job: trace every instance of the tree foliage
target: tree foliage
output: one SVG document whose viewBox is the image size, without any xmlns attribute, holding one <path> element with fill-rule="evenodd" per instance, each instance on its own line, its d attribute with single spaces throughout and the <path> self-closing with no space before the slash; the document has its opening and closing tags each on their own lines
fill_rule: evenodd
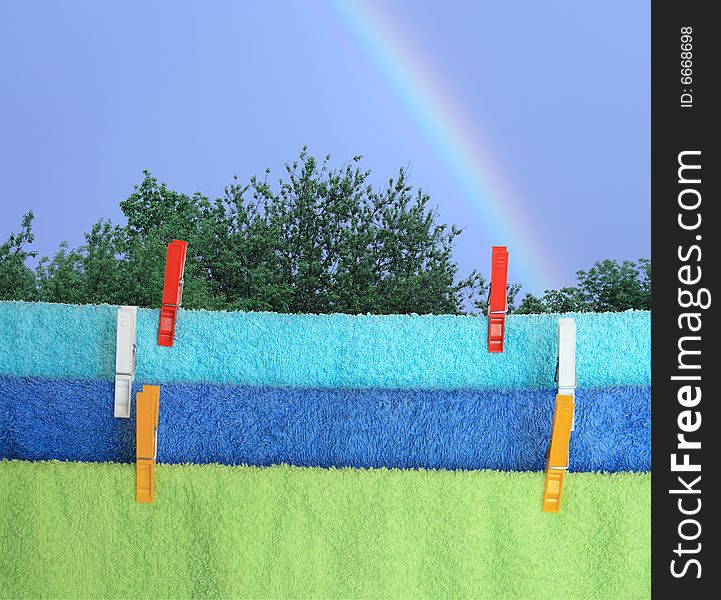
<svg viewBox="0 0 721 600">
<path fill-rule="evenodd" d="M 520 314 L 539 313 L 587 312 L 608 312 L 634 309 L 651 310 L 651 262 L 647 259 L 639 259 L 638 262 L 628 261 L 619 262 L 611 259 L 607 259 L 596 263 L 587 271 L 581 270 L 577 272 L 577 286 L 560 288 L 560 290 L 546 290 L 541 299 L 527 293 L 516 311 Z"/>
<path fill-rule="evenodd" d="M 16 234 L 11 233 L 8 240 L 0 246 L 0 299 L 9 300 L 34 300 L 36 293 L 35 277 L 32 271 L 26 264 L 27 259 L 36 257 L 36 253 L 26 248 L 35 241 L 32 229 L 33 214 L 31 210 L 23 217 L 20 233 Z"/>
<path fill-rule="evenodd" d="M 222 197 L 213 201 L 199 193 L 189 196 L 170 189 L 147 172 L 132 194 L 119 204 L 128 224 L 121 226 L 100 220 L 85 237 L 85 244 L 72 250 L 64 243 L 52 258 L 42 258 L 34 273 L 24 263 L 32 254 L 24 249 L 32 240 L 32 212 L 23 221 L 23 229 L 0 248 L 0 298 L 56 302 L 130 304 L 156 307 L 162 291 L 166 244 L 174 238 L 189 241 L 183 301 L 187 308 L 319 313 L 461 313 L 467 304 L 482 306 L 486 292 L 485 279 L 476 271 L 461 279 L 451 251 L 460 229 L 439 223 L 436 211 L 428 207 L 429 196 L 410 186 L 404 169 L 381 190 L 374 190 L 368 182 L 370 172 L 359 169 L 359 156 L 340 169 L 330 170 L 327 157 L 320 163 L 304 149 L 297 161 L 285 166 L 285 176 L 275 188 L 265 179 L 253 178 L 244 186 L 235 179 Z"/>
<path fill-rule="evenodd" d="M 295 163 L 285 165 L 284 177 L 273 187 L 267 178 L 252 177 L 246 185 L 235 179 L 215 201 L 201 194 L 188 195 L 171 190 L 145 170 L 143 180 L 120 205 L 127 222 L 121 227 L 103 219 L 94 225 L 82 245 L 74 249 L 63 243 L 53 257 L 43 257 L 33 271 L 26 263 L 37 254 L 28 248 L 33 243 L 32 210 L 23 217 L 20 231 L 0 246 L 0 299 L 76 303 L 105 303 L 157 307 L 162 291 L 167 242 L 177 238 L 188 242 L 183 304 L 188 308 L 314 313 L 462 313 L 468 306 L 486 312 L 487 282 L 477 270 L 462 279 L 452 253 L 460 229 L 439 223 L 436 211 L 429 207 L 430 196 L 410 186 L 404 168 L 379 191 L 369 185 L 369 172 L 359 168 L 360 156 L 338 169 L 329 169 L 330 156 L 319 162 L 304 149 Z M 644 258 L 637 262 L 604 260 L 585 271 L 577 271 L 578 285 L 545 292 L 540 299 L 528 293 L 516 308 L 520 284 L 508 285 L 508 309 L 515 313 L 598 312 L 650 308 L 651 264 Z"/>
</svg>

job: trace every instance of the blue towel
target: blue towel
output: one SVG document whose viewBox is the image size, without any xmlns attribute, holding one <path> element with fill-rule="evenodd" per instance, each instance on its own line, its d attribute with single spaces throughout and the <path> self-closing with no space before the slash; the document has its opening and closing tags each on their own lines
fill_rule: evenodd
<svg viewBox="0 0 721 600">
<path fill-rule="evenodd" d="M 170 384 L 161 386 L 158 441 L 158 461 L 166 463 L 215 463 L 266 466 L 274 464 L 326 467 L 368 467 L 450 469 L 543 470 L 556 390 L 491 391 L 487 390 L 361 390 L 280 388 L 200 384 Z M 0 376 L 0 459 L 134 462 L 135 458 L 135 401 L 130 419 L 113 418 L 113 386 L 111 382 L 82 380 L 74 381 Z M 620 387 L 604 389 L 578 389 L 576 427 L 571 439 L 571 471 L 650 471 L 650 392 L 648 387 Z"/>
<path fill-rule="evenodd" d="M 15 375 L 31 375 L 52 377 L 113 379 L 115 367 L 116 325 L 117 307 L 106 305 L 98 306 L 16 302 L 0 302 L 0 374 Z"/>
<path fill-rule="evenodd" d="M 228 383 L 243 385 L 344 388 L 443 389 L 547 389 L 554 386 L 558 315 L 510 315 L 504 354 L 487 353 L 487 319 L 474 316 L 416 316 L 284 315 L 265 313 L 179 311 L 174 347 L 157 346 L 158 310 L 142 309 L 138 311 L 137 378 L 145 382 Z M 10 302 L 0 302 L 0 374 L 9 375 L 113 380 L 114 373 L 116 307 Z M 582 387 L 650 386 L 650 312 L 632 312 L 576 315 L 578 383 Z"/>
</svg>

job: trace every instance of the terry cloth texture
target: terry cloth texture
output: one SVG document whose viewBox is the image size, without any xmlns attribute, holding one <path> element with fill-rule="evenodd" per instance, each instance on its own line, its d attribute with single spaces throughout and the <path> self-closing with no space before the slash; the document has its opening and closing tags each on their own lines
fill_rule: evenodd
<svg viewBox="0 0 721 600">
<path fill-rule="evenodd" d="M 271 313 L 234 313 L 180 310 L 173 348 L 157 346 L 158 310 L 140 309 L 138 313 L 136 379 L 147 383 L 202 382 L 301 387 L 423 389 L 491 388 L 495 389 L 554 388 L 558 315 L 511 315 L 507 321 L 505 353 L 487 353 L 487 321 L 484 317 L 395 315 L 385 316 L 317 315 L 283 315 Z M 0 374 L 10 375 L 113 380 L 114 374 L 116 307 L 10 302 L 0 302 Z M 650 312 L 634 312 L 572 315 L 577 322 L 577 365 L 579 387 L 606 387 L 628 385 L 650 386 Z"/>
<path fill-rule="evenodd" d="M 559 514 L 544 514 L 540 509 L 544 475 L 535 473 L 299 469 L 292 467 L 159 466 L 156 471 L 154 504 L 136 504 L 134 468 L 130 465 L 76 463 L 1 461 L 0 474 L 0 597 L 108 598 L 316 598 L 321 597 L 368 598 L 647 598 L 650 594 L 650 474 L 569 474 L 564 490 L 564 510 Z"/>
<path fill-rule="evenodd" d="M 98 378 L 113 379 L 115 371 L 115 354 L 117 307 L 106 305 L 98 306 L 16 302 L 0 302 L 0 374 L 15 375 L 30 375 L 73 378 Z"/>
<path fill-rule="evenodd" d="M 161 386 L 157 461 L 165 463 L 215 463 L 265 466 L 277 464 L 317 467 L 380 467 L 452 469 L 543 470 L 550 431 L 556 390 L 520 390 L 503 392 L 486 390 L 427 391 L 409 390 L 344 390 L 277 388 L 200 384 L 170 384 Z M 113 383 L 101 381 L 74 381 L 0 376 L 0 458 L 109 462 L 135 462 L 135 401 L 130 419 L 113 418 Z M 577 390 L 576 424 L 570 450 L 572 471 L 650 471 L 650 391 L 648 387 L 617 388 Z"/>
</svg>

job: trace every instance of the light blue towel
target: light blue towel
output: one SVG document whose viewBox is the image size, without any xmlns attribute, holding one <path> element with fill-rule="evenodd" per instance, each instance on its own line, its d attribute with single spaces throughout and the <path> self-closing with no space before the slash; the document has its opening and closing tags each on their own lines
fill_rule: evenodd
<svg viewBox="0 0 721 600">
<path fill-rule="evenodd" d="M 480 316 L 415 316 L 285 315 L 270 313 L 179 311 L 174 347 L 157 346 L 158 310 L 138 310 L 137 353 L 137 379 L 149 382 L 206 382 L 251 385 L 344 388 L 440 389 L 479 388 L 494 389 L 553 388 L 557 347 L 557 315 L 509 316 L 504 354 L 487 353 L 487 319 Z M 0 374 L 113 380 L 114 373 L 116 307 L 10 302 L 0 302 Z M 577 321 L 577 370 L 579 387 L 601 387 L 650 384 L 650 312 L 633 312 L 572 315 Z"/>
</svg>

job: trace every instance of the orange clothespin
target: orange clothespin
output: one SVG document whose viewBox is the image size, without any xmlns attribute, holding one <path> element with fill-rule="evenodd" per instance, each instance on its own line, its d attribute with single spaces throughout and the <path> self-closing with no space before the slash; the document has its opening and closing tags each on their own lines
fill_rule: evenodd
<svg viewBox="0 0 721 600">
<path fill-rule="evenodd" d="M 576 325 L 574 319 L 564 318 L 558 321 L 558 348 L 557 371 L 558 390 L 554 410 L 550 444 L 546 459 L 546 474 L 542 510 L 546 512 L 560 512 L 561 501 L 564 478 L 569 466 L 569 448 L 571 432 L 574 426 L 576 375 Z"/>
<path fill-rule="evenodd" d="M 166 264 L 158 337 L 158 346 L 173 346 L 174 333 L 178 308 L 181 304 L 182 300 L 183 283 L 187 249 L 187 242 L 180 240 L 174 240 L 167 245 Z"/>
<path fill-rule="evenodd" d="M 142 391 L 137 393 L 136 398 L 136 502 L 149 503 L 153 501 L 154 491 L 154 469 L 157 453 L 157 435 L 160 387 L 153 385 L 144 385 Z"/>
<path fill-rule="evenodd" d="M 560 512 L 562 489 L 565 475 L 569 465 L 569 450 L 571 427 L 573 422 L 574 400 L 573 396 L 557 394 L 556 398 L 550 444 L 547 456 L 545 484 L 543 500 L 543 512 Z"/>
<path fill-rule="evenodd" d="M 507 286 L 508 254 L 506 246 L 492 246 L 491 276 L 488 306 L 488 352 L 504 352 L 505 321 L 507 310 Z"/>
</svg>

